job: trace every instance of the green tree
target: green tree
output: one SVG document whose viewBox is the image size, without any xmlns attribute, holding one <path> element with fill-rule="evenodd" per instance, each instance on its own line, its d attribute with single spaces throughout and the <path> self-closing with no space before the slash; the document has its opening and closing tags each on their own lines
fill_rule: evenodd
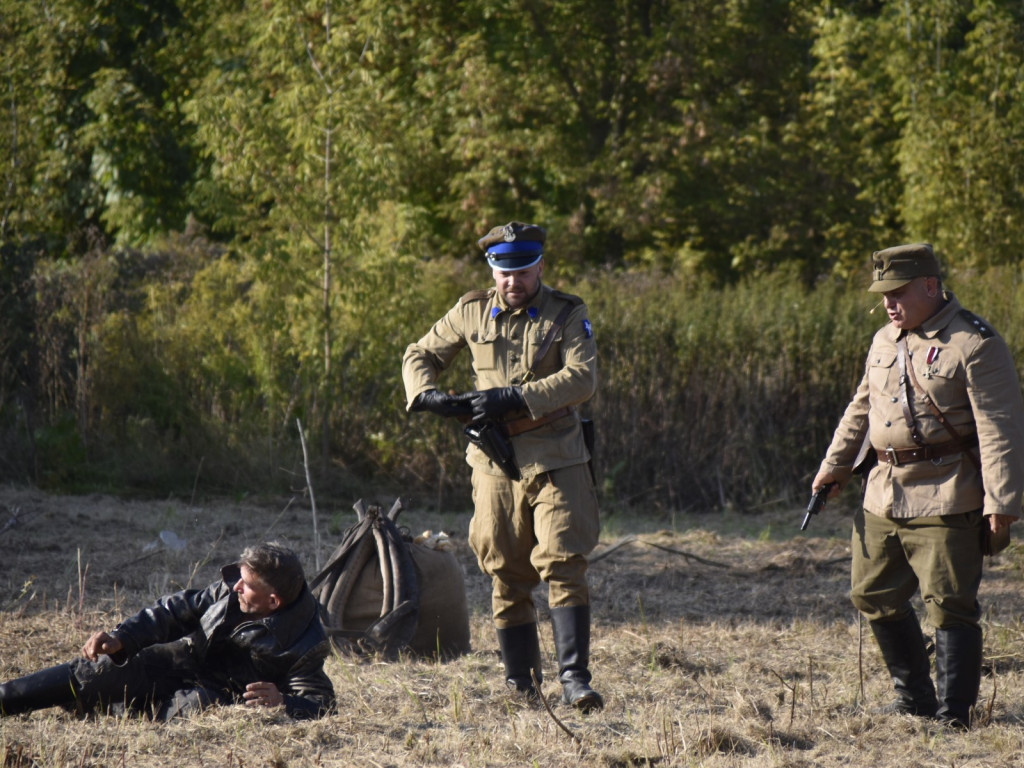
<svg viewBox="0 0 1024 768">
<path fill-rule="evenodd" d="M 200 127 L 199 136 L 213 173 L 199 191 L 215 228 L 233 233 L 243 259 L 256 265 L 258 324 L 251 333 L 269 340 L 284 332 L 288 345 L 263 350 L 260 358 L 283 355 L 291 364 L 264 366 L 263 371 L 304 382 L 302 398 L 285 400 L 286 412 L 269 415 L 276 424 L 289 423 L 288 415 L 303 415 L 319 427 L 323 469 L 330 458 L 332 434 L 340 432 L 347 406 L 356 406 L 358 388 L 349 389 L 346 380 L 369 344 L 362 318 L 380 297 L 367 286 L 368 244 L 385 223 L 373 220 L 389 175 L 389 147 L 378 129 L 387 95 L 379 91 L 368 65 L 374 23 L 354 23 L 331 3 L 283 2 L 257 8 L 226 1 L 211 16 L 206 48 L 221 52 L 189 104 L 189 114 Z M 259 384 L 264 391 L 282 388 L 283 382 L 266 379 Z M 398 263 L 372 266 L 398 271 Z M 391 214 L 401 217 L 404 209 L 392 207 Z"/>
<path fill-rule="evenodd" d="M 514 217 L 540 221 L 551 228 L 551 246 L 563 270 L 575 272 L 594 265 L 676 267 L 692 274 L 708 269 L 721 279 L 788 260 L 816 258 L 820 243 L 805 238 L 816 202 L 804 192 L 814 173 L 801 143 L 791 138 L 806 83 L 811 17 L 809 3 L 603 0 L 598 3 L 476 0 L 449 10 L 431 3 L 405 2 L 377 12 L 388 21 L 374 40 L 374 63 L 404 109 L 384 130 L 395 130 L 393 144 L 411 150 L 397 157 L 403 186 L 419 205 L 434 213 L 434 250 L 468 256 L 480 231 Z M 357 3 L 356 10 L 379 6 L 375 3 Z"/>
<path fill-rule="evenodd" d="M 941 250 L 949 267 L 980 266 L 1017 261 L 1015 246 L 1021 240 L 1021 169 L 1024 165 L 1021 75 L 1024 16 L 1018 3 L 958 0 L 925 0 L 890 4 L 854 3 L 822 6 L 815 45 L 814 88 L 808 98 L 808 137 L 835 187 L 828 205 L 835 215 L 827 252 L 841 274 L 851 274 L 875 248 L 901 241 L 930 240 Z"/>
<path fill-rule="evenodd" d="M 190 30 L 175 0 L 21 2 L 4 0 L 0 4 L 0 70 L 5 92 L 0 118 L 0 148 L 5 166 L 0 237 L 45 235 L 72 254 L 84 253 L 89 247 L 86 232 L 98 228 L 107 237 L 125 243 L 140 243 L 155 233 L 184 226 L 188 188 L 193 170 L 188 137 L 190 132 L 178 107 L 186 89 L 192 60 L 186 55 Z"/>
<path fill-rule="evenodd" d="M 894 242 L 903 224 L 899 217 L 899 167 L 896 156 L 902 126 L 894 106 L 899 102 L 891 80 L 900 73 L 887 65 L 890 46 L 883 42 L 891 36 L 891 22 L 880 14 L 880 6 L 870 3 L 848 3 L 839 5 L 823 4 L 818 16 L 813 47 L 814 62 L 810 90 L 805 96 L 806 123 L 794 136 L 807 144 L 821 175 L 819 204 L 823 219 L 823 261 L 844 278 L 863 274 L 866 257 L 882 243 Z"/>
<path fill-rule="evenodd" d="M 911 92 L 903 91 L 908 119 L 899 155 L 903 184 L 903 210 L 909 233 L 915 238 L 934 240 L 957 267 L 976 267 L 1019 262 L 1019 245 L 1024 237 L 1024 185 L 1024 78 L 1024 11 L 1019 3 L 996 2 L 946 3 L 927 10 L 914 26 L 908 22 L 908 49 L 915 53 L 913 64 L 920 73 Z"/>
</svg>

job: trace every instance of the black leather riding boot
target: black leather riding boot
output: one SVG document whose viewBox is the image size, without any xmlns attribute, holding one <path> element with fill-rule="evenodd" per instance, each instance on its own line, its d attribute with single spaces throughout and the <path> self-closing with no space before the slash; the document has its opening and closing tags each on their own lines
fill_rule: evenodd
<svg viewBox="0 0 1024 768">
<path fill-rule="evenodd" d="M 939 720 L 956 728 L 969 729 L 971 725 L 971 711 L 977 700 L 980 686 L 982 657 L 982 630 L 976 626 L 960 626 L 936 630 L 936 666 L 939 706 L 937 715 Z"/>
<path fill-rule="evenodd" d="M 0 716 L 7 716 L 57 706 L 67 706 L 76 704 L 77 685 L 72 674 L 73 664 L 61 664 L 13 680 L 0 685 Z"/>
<path fill-rule="evenodd" d="M 508 628 L 497 628 L 497 634 L 502 660 L 505 668 L 506 686 L 511 690 L 524 695 L 530 700 L 540 697 L 531 677 L 531 669 L 536 676 L 539 683 L 543 681 L 537 623 L 533 622 Z"/>
<path fill-rule="evenodd" d="M 603 698 L 589 686 L 592 676 L 588 669 L 589 661 L 590 631 L 590 607 L 585 605 L 551 608 L 550 613 L 559 667 L 559 680 L 563 687 L 563 701 L 582 712 L 588 712 L 603 708 L 604 704 Z"/>
<path fill-rule="evenodd" d="M 930 674 L 930 664 L 922 632 L 916 615 L 912 613 L 906 617 L 895 621 L 873 621 L 869 622 L 893 682 L 898 698 L 887 710 L 934 718 L 937 708 L 935 689 Z"/>
</svg>

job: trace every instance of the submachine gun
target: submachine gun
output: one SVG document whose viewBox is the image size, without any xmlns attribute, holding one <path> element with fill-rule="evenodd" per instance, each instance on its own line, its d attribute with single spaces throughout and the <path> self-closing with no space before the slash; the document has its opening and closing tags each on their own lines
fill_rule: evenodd
<svg viewBox="0 0 1024 768">
<path fill-rule="evenodd" d="M 802 522 L 800 529 L 802 531 L 806 530 L 812 516 L 820 512 L 825 505 L 829 494 L 831 490 L 836 484 L 835 482 L 830 482 L 821 487 L 817 492 L 813 493 Z"/>
</svg>

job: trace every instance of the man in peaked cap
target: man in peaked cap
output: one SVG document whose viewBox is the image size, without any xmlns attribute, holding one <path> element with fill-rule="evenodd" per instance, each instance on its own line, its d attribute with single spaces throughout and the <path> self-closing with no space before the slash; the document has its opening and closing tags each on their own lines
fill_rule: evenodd
<svg viewBox="0 0 1024 768">
<path fill-rule="evenodd" d="M 874 335 L 861 382 L 845 412 L 812 485 L 814 492 L 833 482 L 832 497 L 850 480 L 862 446 L 869 444 L 878 461 L 866 479 L 862 508 L 854 524 L 851 598 L 870 625 L 895 686 L 898 699 L 885 710 L 934 718 L 957 728 L 969 728 L 980 685 L 982 646 L 978 595 L 984 553 L 989 555 L 1020 513 L 1024 483 L 1024 405 L 1014 362 L 1004 341 L 987 323 L 961 307 L 952 292 L 943 291 L 938 263 L 929 243 L 892 247 L 873 254 L 873 281 L 868 290 L 881 294 L 890 322 Z M 935 636 L 937 697 L 923 634 L 910 601 L 918 586 Z"/>
<path fill-rule="evenodd" d="M 542 283 L 545 229 L 516 221 L 493 229 L 478 241 L 492 270 L 494 288 L 466 293 L 419 341 L 407 347 L 402 364 L 408 409 L 462 418 L 482 434 L 485 429 L 497 430 L 499 442 L 511 447 L 512 457 L 471 441 L 466 452 L 471 469 L 475 512 L 470 525 L 470 542 L 482 570 L 492 578 L 492 610 L 508 688 L 534 701 L 538 695 L 530 674 L 542 679 L 536 610 L 530 593 L 541 580 L 548 584 L 550 612 L 564 702 L 585 713 L 603 707 L 602 697 L 589 686 L 590 613 L 586 558 L 599 539 L 598 504 L 588 464 L 590 456 L 576 406 L 590 399 L 596 390 L 596 349 L 586 307 L 581 298 L 550 289 Z M 475 391 L 449 395 L 437 389 L 437 379 L 463 347 L 471 355 Z"/>
</svg>

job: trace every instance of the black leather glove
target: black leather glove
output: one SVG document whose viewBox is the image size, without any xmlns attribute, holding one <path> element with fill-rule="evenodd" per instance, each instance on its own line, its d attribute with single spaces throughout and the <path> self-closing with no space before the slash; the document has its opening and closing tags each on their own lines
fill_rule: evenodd
<svg viewBox="0 0 1024 768">
<path fill-rule="evenodd" d="M 484 390 L 473 393 L 472 402 L 472 420 L 477 421 L 495 419 L 510 411 L 526 408 L 520 387 L 503 387 Z"/>
<path fill-rule="evenodd" d="M 414 401 L 410 411 L 429 411 L 444 417 L 470 416 L 473 410 L 471 401 L 476 393 L 472 392 L 453 395 L 443 393 L 435 389 L 425 391 L 419 394 Z"/>
</svg>

